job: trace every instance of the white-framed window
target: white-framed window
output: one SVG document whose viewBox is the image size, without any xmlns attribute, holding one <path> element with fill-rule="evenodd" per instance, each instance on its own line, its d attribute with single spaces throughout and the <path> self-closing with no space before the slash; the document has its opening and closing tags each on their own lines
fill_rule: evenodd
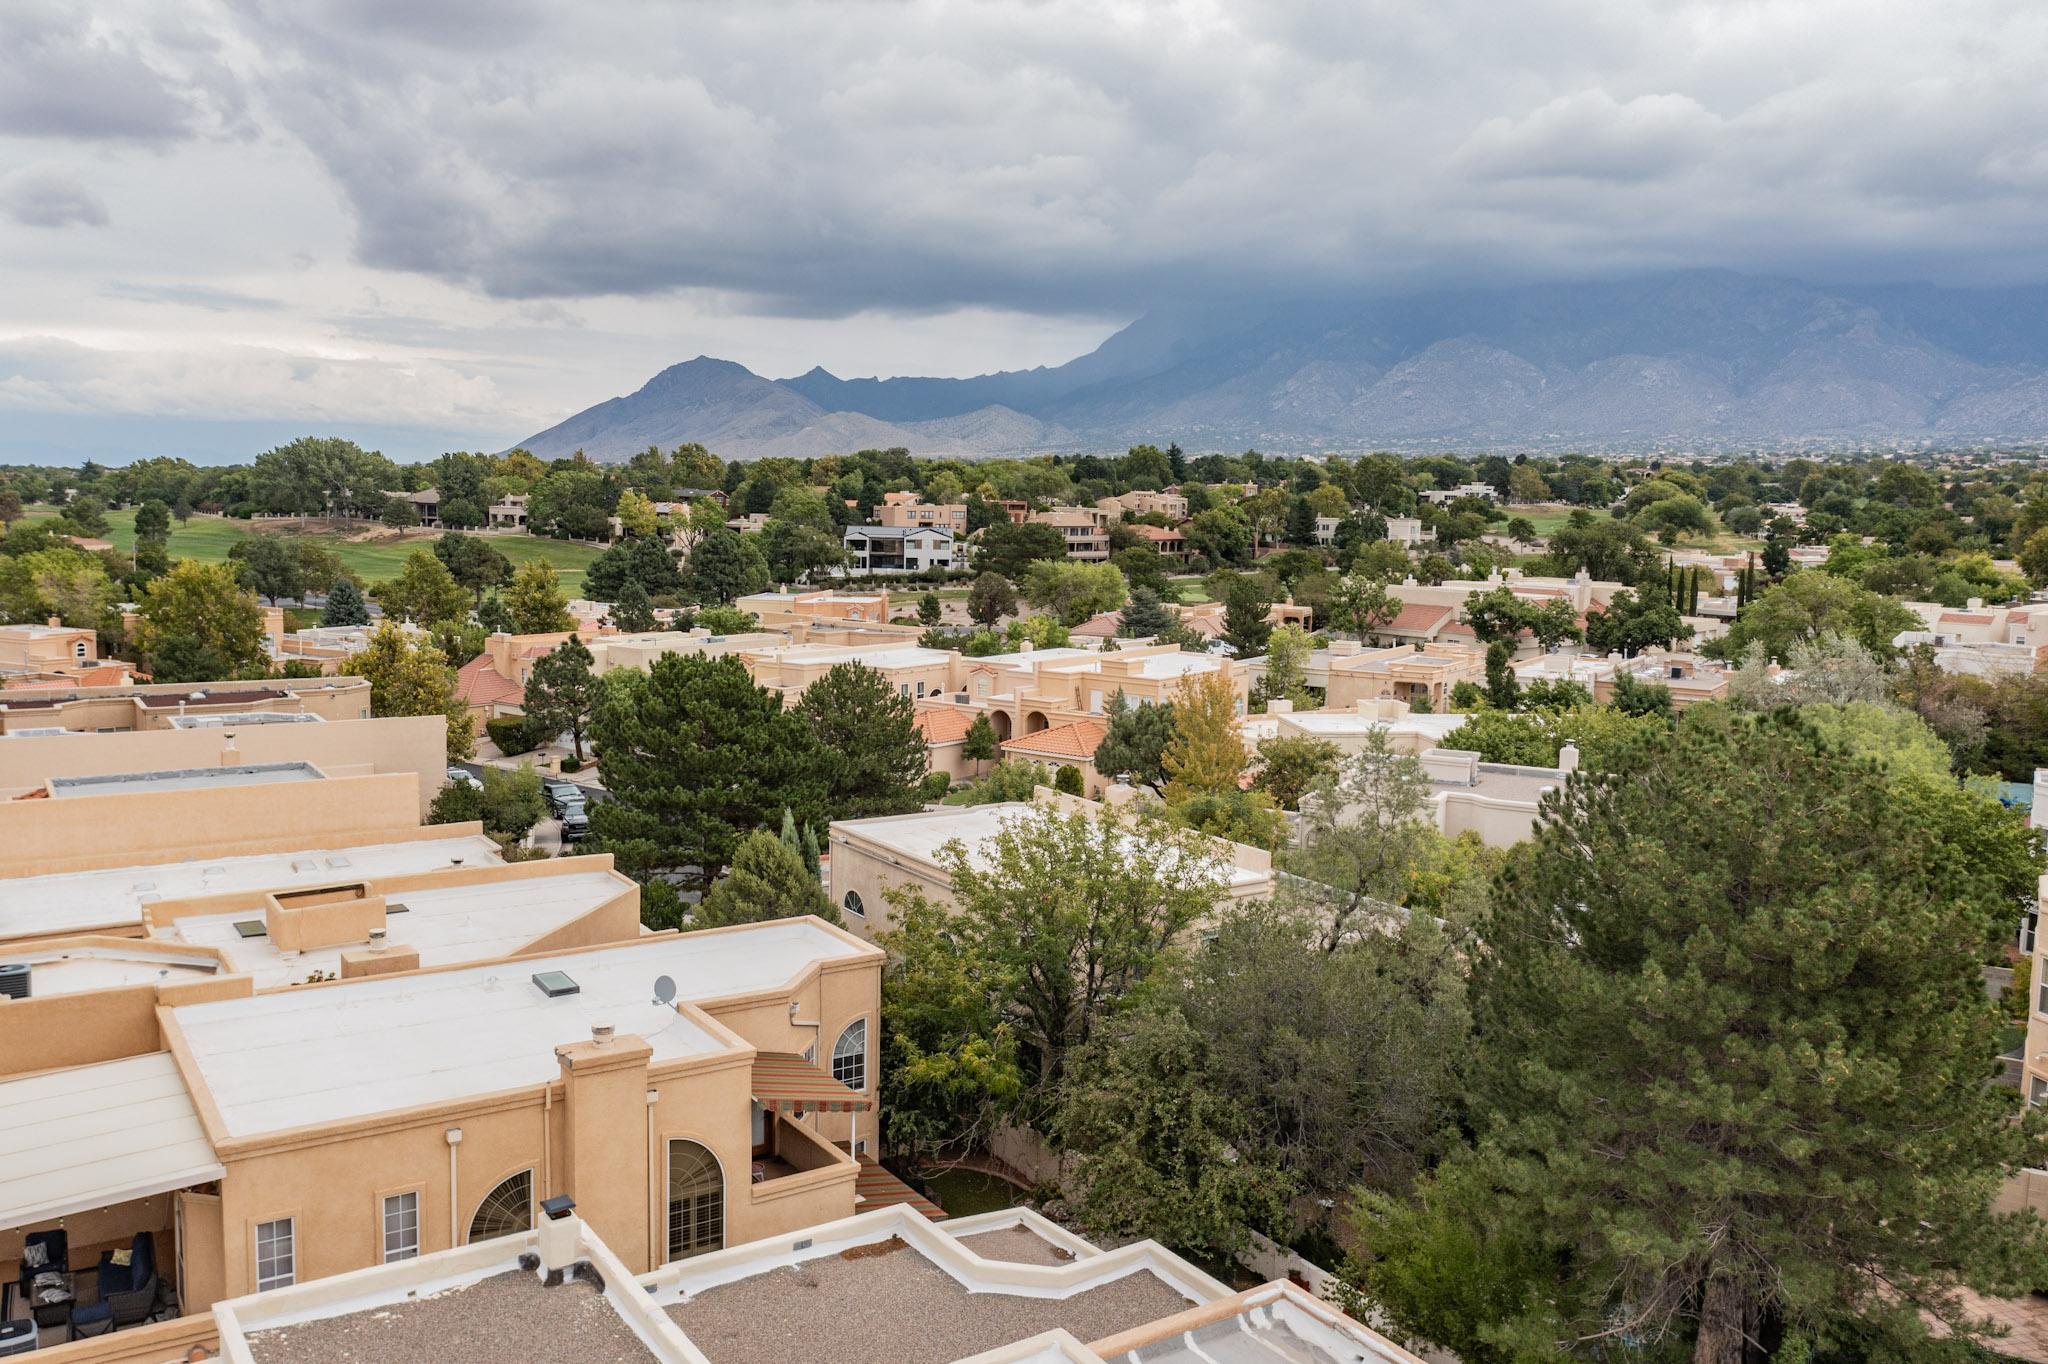
<svg viewBox="0 0 2048 1364">
<path fill-rule="evenodd" d="M 2034 953 L 2038 922 L 2038 912 L 2030 910 L 2023 914 L 2018 937 L 2019 950 L 2024 955 L 2030 956 Z"/>
<path fill-rule="evenodd" d="M 2029 1106 L 2039 1107 L 2048 1102 L 2048 1078 L 2036 1076 L 2031 1079 L 2029 1089 Z"/>
<path fill-rule="evenodd" d="M 295 1281 L 295 1230 L 294 1219 L 287 1217 L 257 1224 L 256 1232 L 257 1291 L 262 1292 L 292 1285 Z"/>
<path fill-rule="evenodd" d="M 415 1258 L 419 1253 L 419 1194 L 415 1191 L 386 1196 L 382 1201 L 383 1260 L 387 1263 Z"/>
<path fill-rule="evenodd" d="M 88 652 L 87 644 L 82 640 L 74 642 L 74 655 L 76 659 L 83 660 L 87 658 Z"/>
<path fill-rule="evenodd" d="M 2037 1011 L 2048 1015 L 2048 979 L 2037 983 Z"/>
<path fill-rule="evenodd" d="M 856 917 L 865 918 L 864 904 L 858 892 L 850 890 L 844 895 L 843 906 L 848 913 Z"/>
<path fill-rule="evenodd" d="M 683 1259 L 723 1248 L 723 1172 L 711 1150 L 694 1141 L 673 1138 L 669 1143 L 668 1260 Z"/>
<path fill-rule="evenodd" d="M 865 1019 L 859 1019 L 850 1024 L 839 1036 L 832 1049 L 832 1078 L 855 1090 L 864 1090 L 867 1046 L 867 1024 Z"/>
</svg>

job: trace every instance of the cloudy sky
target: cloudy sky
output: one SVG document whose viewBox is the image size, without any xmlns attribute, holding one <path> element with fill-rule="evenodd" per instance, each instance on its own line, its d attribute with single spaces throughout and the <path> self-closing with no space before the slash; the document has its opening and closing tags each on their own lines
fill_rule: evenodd
<svg viewBox="0 0 2048 1364">
<path fill-rule="evenodd" d="M 702 352 L 781 378 L 820 363 L 840 375 L 970 373 L 1064 362 L 1156 303 L 1216 295 L 1591 276 L 1706 264 L 1827 279 L 1997 283 L 2048 279 L 2048 13 L 2039 0 L 1198 0 L 1194 3 L 604 0 L 5 0 L 0 5 L 0 457 L 241 456 L 303 431 L 349 433 L 401 457 L 504 444 Z"/>
</svg>

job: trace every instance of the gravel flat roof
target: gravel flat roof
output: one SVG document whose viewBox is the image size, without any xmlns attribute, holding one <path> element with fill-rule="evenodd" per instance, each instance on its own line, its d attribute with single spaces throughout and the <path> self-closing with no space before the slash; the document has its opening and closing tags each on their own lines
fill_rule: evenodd
<svg viewBox="0 0 2048 1364">
<path fill-rule="evenodd" d="M 1052 1266 L 1072 1262 L 1074 1254 L 1063 1247 L 1054 1245 L 1026 1227 L 1016 1226 L 958 1237 L 959 1243 L 987 1259 Z"/>
<path fill-rule="evenodd" d="M 430 1297 L 370 1307 L 358 1312 L 252 1333 L 248 1341 L 257 1364 L 490 1364 L 516 1359 L 527 1364 L 654 1364 L 657 1358 L 618 1314 L 595 1285 L 578 1278 L 548 1289 L 532 1272 L 517 1269 Z"/>
<path fill-rule="evenodd" d="M 988 1292 L 972 1293 L 904 1242 L 892 1240 L 806 1261 L 707 1290 L 667 1311 L 713 1364 L 785 1364 L 794 1359 L 829 1358 L 836 1364 L 948 1364 L 1061 1326 L 1084 1342 L 1100 1339 L 1188 1309 L 1189 1300 L 1145 1269 L 1060 1300 Z"/>
</svg>

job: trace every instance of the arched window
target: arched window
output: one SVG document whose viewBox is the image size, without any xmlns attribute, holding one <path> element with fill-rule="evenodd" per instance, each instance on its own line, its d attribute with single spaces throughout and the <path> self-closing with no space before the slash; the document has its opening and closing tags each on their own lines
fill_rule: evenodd
<svg viewBox="0 0 2048 1364">
<path fill-rule="evenodd" d="M 864 904 L 858 892 L 849 890 L 846 894 L 843 901 L 843 906 L 847 912 L 857 917 L 865 918 Z"/>
<path fill-rule="evenodd" d="M 668 1260 L 682 1259 L 716 1250 L 723 1247 L 723 1175 L 717 1160 L 708 1149 L 695 1141 L 676 1139 L 669 1142 Z"/>
<path fill-rule="evenodd" d="M 526 1170 L 509 1176 L 494 1188 L 481 1202 L 472 1218 L 467 1239 L 472 1243 L 524 1232 L 532 1228 L 532 1171 Z"/>
<path fill-rule="evenodd" d="M 867 1042 L 867 1022 L 863 1019 L 852 1023 L 840 1034 L 834 1046 L 832 1058 L 832 1074 L 834 1079 L 855 1090 L 864 1089 Z"/>
</svg>

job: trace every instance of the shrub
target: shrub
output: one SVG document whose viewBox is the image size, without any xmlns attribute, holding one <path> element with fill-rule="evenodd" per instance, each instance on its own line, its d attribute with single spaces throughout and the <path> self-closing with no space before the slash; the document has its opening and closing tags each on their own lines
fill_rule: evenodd
<svg viewBox="0 0 2048 1364">
<path fill-rule="evenodd" d="M 507 716 L 488 719 L 485 724 L 486 733 L 502 754 L 511 756 L 528 752 L 537 746 L 538 736 L 533 734 L 531 725 L 525 716 Z"/>
<path fill-rule="evenodd" d="M 2004 1015 L 2009 1018 L 2024 1019 L 2029 1015 L 2032 988 L 2031 977 L 2031 957 L 2021 957 L 2013 966 L 2010 981 L 2001 995 L 1999 1003 Z"/>
<path fill-rule="evenodd" d="M 1054 781 L 1054 789 L 1060 792 L 1077 796 L 1084 795 L 1084 784 L 1079 768 L 1071 765 L 1063 765 L 1058 768 Z"/>
<path fill-rule="evenodd" d="M 941 771 L 928 772 L 920 784 L 920 793 L 927 803 L 942 800 L 951 788 L 951 779 L 948 773 Z"/>
<path fill-rule="evenodd" d="M 581 770 L 584 765 L 582 761 L 572 756 L 566 756 L 560 761 L 559 770 L 565 774 L 572 774 Z"/>
</svg>

